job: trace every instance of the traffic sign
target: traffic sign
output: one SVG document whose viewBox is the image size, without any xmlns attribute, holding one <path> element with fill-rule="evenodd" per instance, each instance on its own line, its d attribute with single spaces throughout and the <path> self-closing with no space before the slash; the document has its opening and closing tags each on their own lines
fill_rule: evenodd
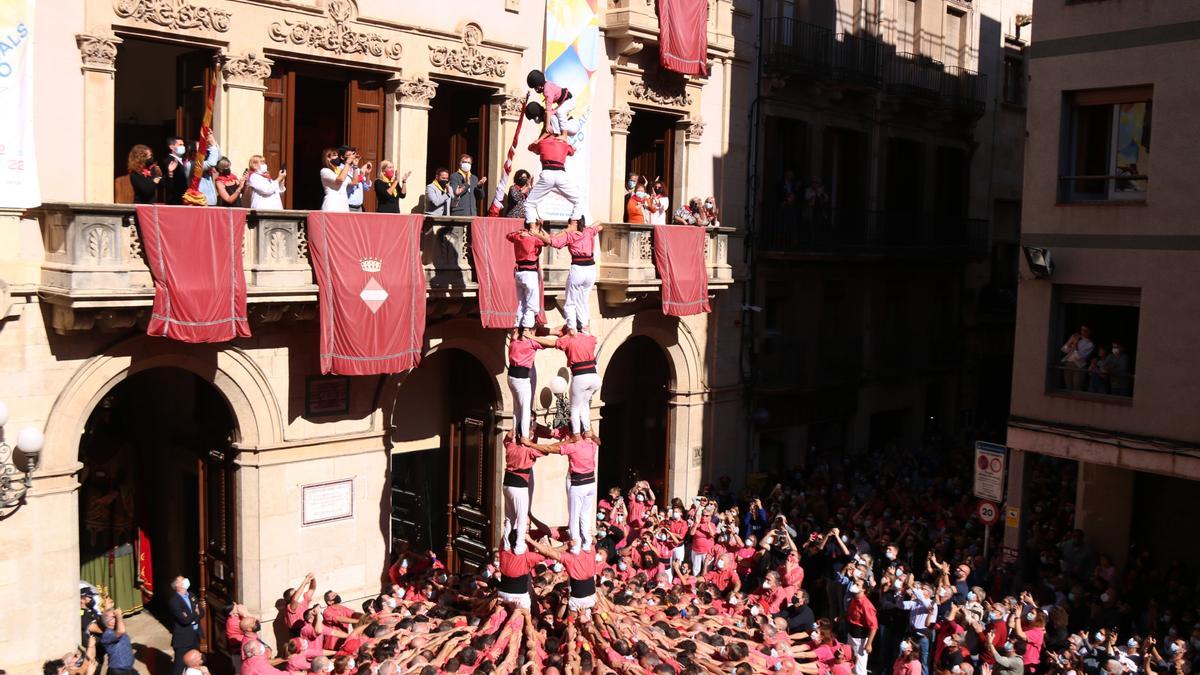
<svg viewBox="0 0 1200 675">
<path fill-rule="evenodd" d="M 974 493 L 976 497 L 998 503 L 1004 501 L 1004 484 L 1006 465 L 1006 446 L 983 442 L 976 442 L 974 470 Z"/>
<path fill-rule="evenodd" d="M 977 508 L 977 516 L 982 523 L 987 526 L 991 526 L 997 523 L 999 519 L 999 507 L 993 502 L 986 500 L 981 500 Z"/>
</svg>

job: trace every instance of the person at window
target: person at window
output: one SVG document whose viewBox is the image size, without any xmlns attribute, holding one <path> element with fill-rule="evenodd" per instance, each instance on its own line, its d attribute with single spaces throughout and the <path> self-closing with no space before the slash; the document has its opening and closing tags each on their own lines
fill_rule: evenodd
<svg viewBox="0 0 1200 675">
<path fill-rule="evenodd" d="M 281 169 L 275 179 L 270 178 L 269 168 L 265 158 L 261 155 L 252 155 L 249 160 L 249 175 L 247 183 L 249 187 L 251 198 L 250 205 L 251 209 L 272 210 L 280 210 L 284 208 L 281 195 L 286 189 L 284 183 L 287 173 L 285 169 Z"/>
<path fill-rule="evenodd" d="M 704 227 L 708 227 L 708 220 L 703 210 L 702 203 L 699 198 L 693 197 L 688 203 L 675 211 L 674 218 L 674 223 L 681 225 L 690 225 Z"/>
<path fill-rule="evenodd" d="M 162 170 L 154 160 L 152 151 L 147 145 L 137 144 L 132 147 L 129 153 L 127 163 L 127 169 L 134 194 L 134 204 L 149 204 L 156 203 L 158 187 L 163 178 Z"/>
<path fill-rule="evenodd" d="M 357 160 L 351 155 L 351 159 L 343 159 L 336 148 L 327 148 L 323 153 L 324 165 L 319 172 L 324 190 L 324 198 L 320 210 L 328 212 L 350 212 L 347 189 L 352 177 L 351 172 Z"/>
<path fill-rule="evenodd" d="M 216 202 L 210 202 L 210 205 L 229 207 L 239 206 L 249 175 L 248 168 L 240 177 L 233 174 L 230 160 L 226 157 L 221 157 L 216 164 L 217 175 L 213 180 L 216 191 Z"/>
<path fill-rule="evenodd" d="M 1061 361 L 1065 368 L 1064 375 L 1064 384 L 1067 389 L 1081 391 L 1085 390 L 1087 379 L 1086 373 L 1094 347 L 1093 343 L 1090 339 L 1090 328 L 1086 325 L 1081 325 L 1078 332 L 1072 334 L 1060 349 L 1064 356 Z"/>
<path fill-rule="evenodd" d="M 210 130 L 206 137 L 206 154 L 202 168 L 203 172 L 199 181 L 198 190 L 205 195 L 207 205 L 219 205 L 216 187 L 216 179 L 219 175 L 219 169 L 218 164 L 221 157 L 221 150 L 213 134 Z"/>
<path fill-rule="evenodd" d="M 708 221 L 708 226 L 714 228 L 720 227 L 719 217 L 720 211 L 714 196 L 710 196 L 705 201 L 703 205 L 703 212 Z"/>
<path fill-rule="evenodd" d="M 625 191 L 623 199 L 623 203 L 627 203 L 630 197 L 633 193 L 637 185 L 639 177 L 638 173 L 630 172 L 625 183 Z"/>
<path fill-rule="evenodd" d="M 459 157 L 460 162 L 458 170 L 450 176 L 449 188 L 453 198 L 450 210 L 450 215 L 457 216 L 477 216 L 477 201 L 486 198 L 484 187 L 487 177 L 478 177 L 472 173 L 473 159 L 470 155 L 464 154 Z"/>
<path fill-rule="evenodd" d="M 1113 341 L 1111 349 L 1111 362 L 1109 372 L 1109 380 L 1110 392 L 1114 395 L 1127 397 L 1132 395 L 1133 380 L 1130 363 L 1131 357 L 1124 345 L 1118 341 Z"/>
<path fill-rule="evenodd" d="M 1110 373 L 1113 363 L 1113 358 L 1107 349 L 1103 346 L 1097 346 L 1096 354 L 1091 360 L 1088 370 L 1088 392 L 1105 394 L 1109 393 L 1109 381 Z"/>
<path fill-rule="evenodd" d="M 164 202 L 169 205 L 182 205 L 183 197 L 189 186 L 192 162 L 187 159 L 187 146 L 182 138 L 177 136 L 168 137 L 166 142 L 168 154 L 161 159 L 159 163 L 163 174 Z"/>
<path fill-rule="evenodd" d="M 407 198 L 407 180 L 412 172 L 406 172 L 400 177 L 393 163 L 387 159 L 380 162 L 380 174 L 374 183 L 374 187 L 376 198 L 376 211 L 383 213 L 399 213 L 399 200 Z"/>
<path fill-rule="evenodd" d="M 434 173 L 433 179 L 426 188 L 426 204 L 425 215 L 446 216 L 451 214 L 452 203 L 454 198 L 449 188 L 449 171 L 445 168 L 438 168 Z"/>
<path fill-rule="evenodd" d="M 666 193 L 664 185 L 659 177 L 656 177 L 653 183 L 652 190 L 652 198 L 649 205 L 649 223 L 655 225 L 667 223 L 668 214 L 670 213 L 670 200 Z"/>
<path fill-rule="evenodd" d="M 529 194 L 531 187 L 531 174 L 526 170 L 522 169 L 517 171 L 514 177 L 514 184 L 510 187 L 508 195 L 509 201 L 509 206 L 505 216 L 509 218 L 517 218 L 524 219 L 526 214 L 525 202 Z"/>
<path fill-rule="evenodd" d="M 627 223 L 636 224 L 644 224 L 648 221 L 651 196 L 647 190 L 647 184 L 645 176 L 638 176 L 635 187 L 629 194 L 626 201 L 626 210 L 625 219 Z"/>
<path fill-rule="evenodd" d="M 340 146 L 338 151 L 344 162 L 353 159 L 350 171 L 349 180 L 346 185 L 347 203 L 350 211 L 357 212 L 362 212 L 365 192 L 371 184 L 370 175 L 373 165 L 368 161 L 364 165 L 356 147 L 346 146 Z"/>
</svg>

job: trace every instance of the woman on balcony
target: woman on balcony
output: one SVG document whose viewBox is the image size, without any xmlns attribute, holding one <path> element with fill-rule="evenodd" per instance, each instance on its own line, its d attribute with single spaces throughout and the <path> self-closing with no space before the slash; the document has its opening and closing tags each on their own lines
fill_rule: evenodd
<svg viewBox="0 0 1200 675">
<path fill-rule="evenodd" d="M 394 164 L 388 160 L 382 160 L 380 164 L 380 177 L 373 181 L 377 204 L 376 211 L 382 213 L 399 213 L 399 200 L 406 198 L 407 194 L 406 185 L 411 172 L 406 172 L 403 176 L 399 176 Z"/>
<path fill-rule="evenodd" d="M 637 176 L 635 186 L 627 197 L 625 221 L 632 224 L 644 224 L 648 222 L 649 208 L 651 197 L 647 191 L 647 182 L 645 176 Z"/>
<path fill-rule="evenodd" d="M 282 194 L 286 189 L 284 183 L 287 173 L 286 169 L 281 169 L 274 180 L 270 176 L 268 164 L 262 155 L 252 155 L 249 160 L 249 176 L 247 184 L 251 195 L 250 208 L 258 210 L 282 210 L 284 206 L 282 200 Z"/>
<path fill-rule="evenodd" d="M 217 198 L 216 206 L 231 207 L 239 206 L 249 174 L 249 168 L 240 178 L 232 173 L 231 162 L 227 157 L 221 157 L 216 164 L 217 175 L 214 179 L 214 186 Z"/>
<path fill-rule="evenodd" d="M 347 153 L 347 160 L 342 160 L 336 148 L 328 148 L 323 151 L 324 166 L 320 171 L 321 180 L 325 195 L 320 210 L 328 212 L 350 212 L 348 200 L 347 187 L 352 177 L 352 169 L 357 167 L 357 157 L 352 153 Z"/>
<path fill-rule="evenodd" d="M 529 194 L 531 187 L 531 174 L 526 170 L 522 169 L 517 171 L 513 178 L 514 185 L 510 187 L 508 195 L 509 201 L 509 206 L 504 217 L 524 219 L 526 213 L 525 202 Z"/>
<path fill-rule="evenodd" d="M 162 174 L 161 170 L 154 160 L 152 152 L 148 146 L 141 144 L 137 144 L 132 147 L 128 155 L 127 168 L 134 195 L 134 204 L 151 204 L 156 202 L 158 186 L 162 179 Z"/>
</svg>

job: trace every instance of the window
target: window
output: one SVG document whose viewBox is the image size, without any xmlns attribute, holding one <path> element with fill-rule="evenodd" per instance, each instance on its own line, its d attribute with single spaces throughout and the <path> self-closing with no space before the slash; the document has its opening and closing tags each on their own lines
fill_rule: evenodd
<svg viewBox="0 0 1200 675">
<path fill-rule="evenodd" d="M 1055 286 L 1048 363 L 1047 390 L 1084 396 L 1132 398 L 1134 391 L 1140 307 L 1140 292 L 1136 289 L 1104 287 Z"/>
<path fill-rule="evenodd" d="M 964 66 L 967 22 L 964 13 L 956 9 L 947 7 L 946 11 L 943 34 L 944 34 L 944 63 L 953 66 Z"/>
<path fill-rule="evenodd" d="M 1003 102 L 1010 105 L 1025 106 L 1026 87 L 1025 60 L 1023 54 L 1006 54 L 1004 58 L 1003 75 Z"/>
<path fill-rule="evenodd" d="M 1064 110 L 1066 114 L 1062 168 L 1065 172 L 1060 177 L 1060 198 L 1064 201 L 1097 201 L 1144 200 L 1148 182 L 1152 111 L 1151 88 L 1146 86 L 1117 89 L 1071 92 L 1065 97 Z"/>
</svg>

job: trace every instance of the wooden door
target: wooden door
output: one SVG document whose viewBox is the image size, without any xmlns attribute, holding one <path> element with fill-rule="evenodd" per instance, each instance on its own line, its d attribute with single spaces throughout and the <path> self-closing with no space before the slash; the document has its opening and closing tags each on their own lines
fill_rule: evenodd
<svg viewBox="0 0 1200 675">
<path fill-rule="evenodd" d="M 224 629 L 229 607 L 237 598 L 237 582 L 235 566 L 236 516 L 237 512 L 236 483 L 236 465 L 233 461 L 233 452 L 228 449 L 217 449 L 198 459 L 199 505 L 199 564 L 200 572 L 198 596 L 204 610 L 202 651 L 229 653 Z"/>
<path fill-rule="evenodd" d="M 490 410 L 471 413 L 452 425 L 451 434 L 449 490 L 449 526 L 447 538 L 446 556 L 451 570 L 464 573 L 478 571 L 490 561 L 489 552 L 493 547 L 490 517 L 492 502 L 492 442 L 493 416 Z"/>
<path fill-rule="evenodd" d="M 176 106 L 175 117 L 176 123 L 175 134 L 188 141 L 197 140 L 205 110 L 206 86 L 212 76 L 213 58 L 211 52 L 197 51 L 178 56 L 176 60 Z M 156 157 L 166 149 L 155 146 Z"/>
<path fill-rule="evenodd" d="M 379 171 L 379 162 L 385 158 L 383 150 L 384 136 L 384 112 L 385 96 L 382 82 L 354 79 L 349 85 L 347 116 L 349 145 L 356 147 L 364 165 L 369 161 L 373 168 L 371 179 L 377 178 Z M 363 209 L 371 213 L 377 209 L 373 190 L 368 187 L 364 195 Z"/>
<path fill-rule="evenodd" d="M 288 169 L 292 162 L 292 154 L 294 146 L 294 114 L 296 75 L 294 71 L 276 65 L 267 81 L 267 89 L 264 93 L 264 122 L 263 155 L 273 176 L 281 169 Z M 293 209 L 293 190 L 288 189 L 282 195 L 284 208 Z"/>
<path fill-rule="evenodd" d="M 659 177 L 670 200 L 670 208 L 673 210 L 681 205 L 677 200 L 686 200 L 686 196 L 673 194 L 674 182 L 673 178 L 675 133 L 675 118 L 665 114 L 639 110 L 635 115 L 627 142 L 627 155 L 629 171 L 647 177 L 648 187 L 655 177 Z M 672 221 L 668 215 L 667 222 Z"/>
</svg>

